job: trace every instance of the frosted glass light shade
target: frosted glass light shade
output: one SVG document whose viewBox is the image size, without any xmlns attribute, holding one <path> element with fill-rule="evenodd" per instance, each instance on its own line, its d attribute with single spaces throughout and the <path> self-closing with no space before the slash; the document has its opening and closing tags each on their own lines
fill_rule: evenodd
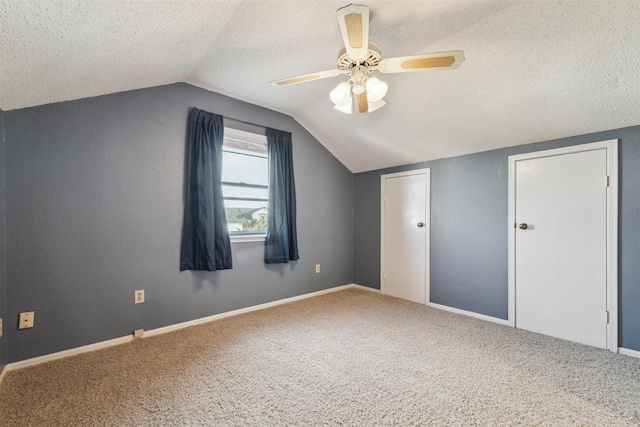
<svg viewBox="0 0 640 427">
<path fill-rule="evenodd" d="M 388 89 L 388 85 L 384 82 L 374 77 L 370 77 L 372 78 L 367 79 L 366 85 L 367 91 L 367 98 L 369 102 L 374 103 L 381 100 L 386 94 Z"/>
<path fill-rule="evenodd" d="M 336 106 L 344 106 L 349 105 L 351 101 L 350 90 L 350 86 L 348 82 L 341 82 L 335 89 L 330 92 L 330 98 Z"/>
<path fill-rule="evenodd" d="M 334 108 L 339 111 L 348 114 L 352 114 L 352 110 L 353 108 L 352 103 L 348 103 L 348 104 L 342 106 L 338 105 L 335 105 Z"/>
<path fill-rule="evenodd" d="M 380 108 L 386 104 L 384 100 L 379 100 L 377 101 L 368 103 L 368 112 L 370 113 Z"/>
</svg>

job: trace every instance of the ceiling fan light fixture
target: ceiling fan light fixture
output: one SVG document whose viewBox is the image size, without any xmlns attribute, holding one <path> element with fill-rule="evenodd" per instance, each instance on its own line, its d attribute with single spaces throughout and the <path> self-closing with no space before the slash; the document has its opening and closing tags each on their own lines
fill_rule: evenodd
<svg viewBox="0 0 640 427">
<path fill-rule="evenodd" d="M 335 89 L 330 92 L 330 98 L 335 105 L 335 109 L 341 112 L 348 114 L 360 113 L 358 114 L 373 112 L 386 104 L 382 99 L 387 94 L 388 85 L 376 78 L 373 77 L 359 83 L 355 83 L 352 81 L 341 82 Z"/>
<path fill-rule="evenodd" d="M 367 79 L 366 86 L 367 94 L 367 98 L 370 103 L 375 103 L 382 100 L 382 99 L 386 94 L 388 89 L 388 85 L 384 82 L 374 77 L 372 77 Z"/>
<path fill-rule="evenodd" d="M 335 107 L 349 105 L 351 101 L 351 93 L 350 95 L 351 88 L 348 82 L 341 82 L 335 89 L 330 92 L 330 98 L 332 102 L 337 106 Z"/>
</svg>

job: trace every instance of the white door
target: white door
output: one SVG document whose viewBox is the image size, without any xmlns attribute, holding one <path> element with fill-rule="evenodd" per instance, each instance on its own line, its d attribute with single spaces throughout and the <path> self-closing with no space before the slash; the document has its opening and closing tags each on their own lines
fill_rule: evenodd
<svg viewBox="0 0 640 427">
<path fill-rule="evenodd" d="M 429 232 L 430 228 L 429 201 L 430 178 L 428 169 L 381 176 L 382 201 L 381 290 L 384 294 L 420 303 L 426 304 L 428 299 Z"/>
<path fill-rule="evenodd" d="M 608 164 L 607 149 L 600 149 L 515 161 L 515 320 L 516 327 L 601 348 L 607 348 L 607 210 Z"/>
</svg>

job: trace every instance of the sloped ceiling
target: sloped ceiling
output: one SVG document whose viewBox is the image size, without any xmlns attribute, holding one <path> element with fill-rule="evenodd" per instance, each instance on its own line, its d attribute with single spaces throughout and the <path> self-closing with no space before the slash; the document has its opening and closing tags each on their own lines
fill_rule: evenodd
<svg viewBox="0 0 640 427">
<path fill-rule="evenodd" d="M 272 87 L 268 81 L 334 68 L 342 41 L 334 12 L 349 1 L 189 0 L 0 0 L 0 109 L 8 110 L 178 82 L 188 83 L 289 114 L 295 118 L 353 172 L 357 172 L 603 130 L 640 124 L 640 2 L 634 0 L 570 1 L 549 0 L 359 1 L 371 7 L 370 40 L 381 46 L 383 58 L 459 49 L 465 52 L 466 61 L 456 71 L 432 70 L 418 73 L 377 75 L 390 85 L 385 107 L 364 116 L 346 115 L 335 110 L 327 94 L 345 77 L 339 77 L 285 87 Z"/>
</svg>

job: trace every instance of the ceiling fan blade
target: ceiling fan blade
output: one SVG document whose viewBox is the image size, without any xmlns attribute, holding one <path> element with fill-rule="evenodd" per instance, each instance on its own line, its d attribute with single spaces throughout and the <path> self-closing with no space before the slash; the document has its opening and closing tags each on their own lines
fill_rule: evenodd
<svg viewBox="0 0 640 427">
<path fill-rule="evenodd" d="M 381 60 L 378 66 L 378 70 L 383 73 L 398 73 L 420 71 L 432 68 L 456 69 L 464 60 L 464 53 L 460 50 L 452 51 L 402 57 L 389 58 Z"/>
<path fill-rule="evenodd" d="M 351 4 L 337 10 L 338 21 L 347 53 L 352 60 L 363 60 L 367 58 L 368 47 L 369 23 L 369 8 L 364 5 Z"/>
<path fill-rule="evenodd" d="M 336 76 L 342 73 L 343 71 L 336 69 L 326 71 L 310 74 L 272 81 L 270 83 L 275 86 L 282 86 L 294 84 Z"/>
<path fill-rule="evenodd" d="M 365 90 L 364 92 L 358 95 L 354 94 L 353 93 L 353 98 L 354 102 L 353 111 L 356 113 L 367 113 L 369 108 L 369 104 L 367 98 L 367 94 Z"/>
</svg>

